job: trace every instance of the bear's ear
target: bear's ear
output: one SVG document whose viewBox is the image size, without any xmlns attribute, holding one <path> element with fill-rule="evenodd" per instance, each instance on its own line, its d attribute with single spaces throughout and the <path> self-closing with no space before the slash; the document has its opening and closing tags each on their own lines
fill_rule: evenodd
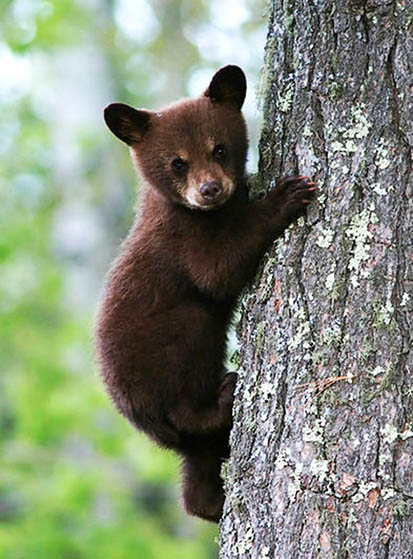
<svg viewBox="0 0 413 559">
<path fill-rule="evenodd" d="M 204 95 L 210 98 L 213 103 L 217 103 L 225 105 L 237 110 L 240 110 L 244 101 L 246 93 L 246 79 L 243 71 L 238 66 L 232 65 L 227 65 L 216 72 L 211 81 Z"/>
<path fill-rule="evenodd" d="M 151 111 L 141 110 L 137 110 L 125 104 L 119 103 L 113 103 L 106 107 L 104 111 L 104 118 L 107 125 L 114 135 L 130 146 L 141 141 L 144 135 L 149 128 L 152 115 Z"/>
</svg>

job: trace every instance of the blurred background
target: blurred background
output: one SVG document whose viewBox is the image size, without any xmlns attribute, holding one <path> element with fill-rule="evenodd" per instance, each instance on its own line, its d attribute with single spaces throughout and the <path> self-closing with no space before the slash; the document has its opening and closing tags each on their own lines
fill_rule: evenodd
<svg viewBox="0 0 413 559">
<path fill-rule="evenodd" d="M 254 170 L 259 123 L 256 97 L 266 32 L 264 0 L 0 0 L 0 559 L 210 559 L 218 557 L 217 527 L 185 516 L 179 505 L 178 460 L 171 454 L 157 448 L 129 426 L 111 406 L 105 394 L 94 361 L 92 338 L 94 313 L 106 271 L 130 225 L 139 185 L 130 163 L 128 149 L 109 133 L 101 117 L 104 106 L 115 100 L 154 110 L 183 96 L 198 96 L 207 86 L 216 69 L 228 63 L 239 64 L 247 73 L 249 89 L 245 110 L 251 137 L 250 170 Z"/>
</svg>

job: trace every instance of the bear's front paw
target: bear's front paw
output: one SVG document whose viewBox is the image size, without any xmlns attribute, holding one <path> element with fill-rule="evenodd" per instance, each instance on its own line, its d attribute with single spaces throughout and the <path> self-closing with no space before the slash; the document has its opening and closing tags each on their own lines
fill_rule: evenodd
<svg viewBox="0 0 413 559">
<path fill-rule="evenodd" d="M 316 196 L 316 183 L 311 181 L 308 177 L 292 175 L 283 177 L 279 180 L 273 192 L 277 206 L 277 210 L 287 215 L 292 219 L 304 214 L 306 207 Z"/>
</svg>

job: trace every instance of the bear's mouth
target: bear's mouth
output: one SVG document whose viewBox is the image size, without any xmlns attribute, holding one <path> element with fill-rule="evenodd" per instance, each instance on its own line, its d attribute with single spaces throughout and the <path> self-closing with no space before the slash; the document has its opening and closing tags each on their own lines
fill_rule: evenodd
<svg viewBox="0 0 413 559">
<path fill-rule="evenodd" d="M 204 211 L 210 211 L 218 208 L 225 204 L 231 195 L 222 193 L 219 197 L 217 197 L 212 201 L 205 200 L 198 196 L 196 197 L 191 195 L 191 192 L 188 192 L 184 199 L 185 205 L 192 209 L 196 209 Z"/>
</svg>

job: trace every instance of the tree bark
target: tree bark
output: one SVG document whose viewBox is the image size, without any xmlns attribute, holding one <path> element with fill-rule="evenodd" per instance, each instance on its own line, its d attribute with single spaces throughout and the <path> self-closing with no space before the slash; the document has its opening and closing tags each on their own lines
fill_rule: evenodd
<svg viewBox="0 0 413 559">
<path fill-rule="evenodd" d="M 226 474 L 227 499 L 221 526 L 221 558 L 288 559 L 333 558 L 413 558 L 413 368 L 412 341 L 413 278 L 412 127 L 413 13 L 410 1 L 322 1 L 287 0 L 272 2 L 263 75 L 264 125 L 260 147 L 259 183 L 264 191 L 274 185 L 277 176 L 294 172 L 318 179 L 319 202 L 273 246 L 255 282 L 243 296 L 238 330 L 241 343 L 241 366 L 234 407 L 232 450 Z"/>
</svg>

